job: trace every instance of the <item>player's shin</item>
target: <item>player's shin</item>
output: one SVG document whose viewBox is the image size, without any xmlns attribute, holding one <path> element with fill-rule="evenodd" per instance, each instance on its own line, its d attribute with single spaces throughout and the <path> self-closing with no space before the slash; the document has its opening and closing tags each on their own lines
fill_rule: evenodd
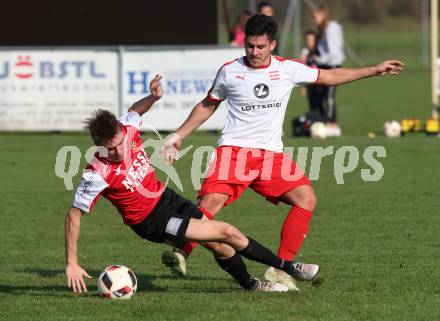
<svg viewBox="0 0 440 321">
<path fill-rule="evenodd" d="M 252 278 L 250 274 L 248 273 L 247 268 L 241 257 L 237 252 L 231 258 L 222 259 L 215 257 L 216 261 L 221 268 L 229 274 L 239 283 L 241 287 L 248 290 L 252 288 L 255 284 L 256 280 Z"/>
<path fill-rule="evenodd" d="M 285 260 L 293 260 L 294 257 L 300 249 L 308 232 L 309 226 L 310 221 L 312 217 L 312 212 L 304 209 L 294 205 L 286 217 L 281 232 L 281 240 L 280 245 L 278 251 L 278 257 L 279 257 Z"/>
<path fill-rule="evenodd" d="M 259 262 L 268 265 L 285 272 L 292 276 L 297 280 L 310 281 L 314 279 L 318 273 L 319 269 L 319 265 L 294 262 L 287 260 L 282 259 L 276 256 L 267 248 L 252 239 L 248 238 L 249 239 L 249 243 L 247 247 L 237 253 L 251 260 Z"/>
<path fill-rule="evenodd" d="M 269 249 L 265 247 L 256 241 L 248 237 L 249 242 L 247 246 L 243 249 L 237 252 L 241 255 L 245 257 L 250 260 L 251 260 L 270 266 L 281 269 L 283 264 L 283 260 L 278 257 Z"/>
</svg>

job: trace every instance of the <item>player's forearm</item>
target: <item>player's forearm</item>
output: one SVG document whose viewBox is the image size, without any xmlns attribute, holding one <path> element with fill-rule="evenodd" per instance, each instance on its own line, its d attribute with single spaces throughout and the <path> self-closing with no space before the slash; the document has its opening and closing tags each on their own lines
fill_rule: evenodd
<svg viewBox="0 0 440 321">
<path fill-rule="evenodd" d="M 80 224 L 81 214 L 80 210 L 75 208 L 71 208 L 66 216 L 65 221 L 65 237 L 66 259 L 66 265 L 71 264 L 78 264 L 77 247 L 80 229 Z"/>
<path fill-rule="evenodd" d="M 321 70 L 321 74 L 317 84 L 330 85 L 338 85 L 369 77 L 376 75 L 378 71 L 376 65 L 371 67 L 353 68 L 339 68 L 327 70 Z"/>
<path fill-rule="evenodd" d="M 141 116 L 145 113 L 151 108 L 154 103 L 160 99 L 160 97 L 157 97 L 150 94 L 149 96 L 145 97 L 138 101 L 133 104 L 129 109 L 129 111 L 134 111 L 138 113 Z"/>
<path fill-rule="evenodd" d="M 188 117 L 185 121 L 176 131 L 180 136 L 182 140 L 190 135 L 194 131 L 202 125 L 205 121 L 211 117 L 218 105 L 219 104 L 209 102 L 206 98 L 196 105 L 193 109 Z"/>
</svg>

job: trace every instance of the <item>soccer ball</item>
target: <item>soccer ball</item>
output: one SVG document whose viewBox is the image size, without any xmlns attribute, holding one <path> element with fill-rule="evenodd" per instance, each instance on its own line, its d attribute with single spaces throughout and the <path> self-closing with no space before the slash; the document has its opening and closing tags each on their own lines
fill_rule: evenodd
<svg viewBox="0 0 440 321">
<path fill-rule="evenodd" d="M 106 268 L 101 274 L 98 279 L 97 285 L 99 294 L 105 298 L 116 299 L 128 299 L 132 297 L 135 293 L 137 289 L 137 280 L 135 275 L 130 269 L 125 266 L 121 265 L 113 265 Z"/>
<path fill-rule="evenodd" d="M 384 133 L 386 137 L 391 137 L 393 138 L 402 136 L 401 135 L 402 129 L 400 123 L 394 120 L 389 122 L 387 121 L 384 125 Z"/>
<path fill-rule="evenodd" d="M 315 122 L 311 125 L 310 129 L 310 133 L 312 138 L 317 139 L 325 139 L 327 136 L 327 128 L 325 124 L 321 122 Z"/>
</svg>

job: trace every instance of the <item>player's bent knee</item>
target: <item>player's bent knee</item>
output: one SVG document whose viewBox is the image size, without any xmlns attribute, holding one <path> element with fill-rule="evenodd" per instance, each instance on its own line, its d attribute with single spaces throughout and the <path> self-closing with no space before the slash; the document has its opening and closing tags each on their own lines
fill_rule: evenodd
<svg viewBox="0 0 440 321">
<path fill-rule="evenodd" d="M 236 228 L 233 226 L 229 224 L 226 224 L 223 230 L 223 234 L 226 242 L 227 241 L 234 243 L 234 244 L 241 243 L 245 242 L 246 237 Z"/>
<path fill-rule="evenodd" d="M 309 191 L 302 196 L 298 206 L 312 212 L 315 210 L 317 202 L 317 198 L 315 192 L 312 190 Z"/>
<path fill-rule="evenodd" d="M 223 207 L 225 203 L 225 196 L 222 195 L 208 194 L 201 198 L 199 205 L 209 211 L 211 215 L 215 216 Z"/>
</svg>

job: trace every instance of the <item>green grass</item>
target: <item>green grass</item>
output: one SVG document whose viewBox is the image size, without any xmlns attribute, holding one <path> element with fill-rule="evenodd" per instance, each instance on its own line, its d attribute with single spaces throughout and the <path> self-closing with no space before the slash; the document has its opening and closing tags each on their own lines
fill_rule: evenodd
<svg viewBox="0 0 440 321">
<path fill-rule="evenodd" d="M 319 263 L 322 267 L 321 277 L 324 281 L 318 288 L 306 283 L 300 283 L 301 293 L 273 294 L 244 292 L 216 265 L 207 252 L 199 247 L 190 259 L 188 278 L 180 279 L 169 274 L 160 264 L 160 253 L 168 247 L 142 241 L 124 225 L 115 210 L 104 200 L 99 201 L 93 213 L 82 220 L 79 253 L 80 263 L 96 278 L 104 267 L 117 263 L 129 265 L 139 277 L 139 288 L 135 298 L 126 302 L 104 300 L 96 296 L 96 279 L 87 282 L 90 292 L 85 295 L 76 295 L 67 290 L 64 272 L 64 216 L 72 201 L 73 194 L 54 173 L 56 152 L 64 145 L 77 145 L 83 153 L 91 145 L 87 135 L 71 134 L 0 134 L 1 179 L 0 312 L 0 320 L 253 320 L 327 320 L 331 321 L 376 320 L 440 320 L 440 270 L 438 266 L 440 219 L 438 213 L 440 176 L 438 166 L 440 162 L 439 139 L 426 137 L 422 134 L 399 139 L 367 138 L 368 131 L 380 133 L 384 121 L 409 116 L 425 117 L 430 114 L 429 75 L 410 71 L 400 77 L 371 79 L 341 87 L 338 93 L 339 113 L 344 134 L 342 138 L 318 142 L 290 137 L 290 119 L 306 110 L 305 98 L 298 95 L 294 97 L 285 120 L 285 146 L 356 146 L 362 152 L 369 145 L 385 146 L 388 157 L 381 159 L 386 173 L 380 182 L 366 183 L 360 179 L 360 170 L 368 167 L 362 160 L 356 170 L 345 176 L 345 185 L 337 185 L 333 175 L 334 157 L 323 158 L 319 181 L 313 181 L 319 200 L 309 235 L 301 251 L 301 260 Z M 232 223 L 273 250 L 277 249 L 280 227 L 288 208 L 284 206 L 275 207 L 248 190 L 240 200 L 225 209 L 219 218 Z M 184 195 L 192 200 L 196 197 L 190 179 L 190 158 L 184 158 L 176 164 L 184 185 Z M 185 143 L 197 145 L 215 145 L 216 136 L 197 133 Z M 266 268 L 250 261 L 249 270 L 260 278 Z"/>
</svg>

